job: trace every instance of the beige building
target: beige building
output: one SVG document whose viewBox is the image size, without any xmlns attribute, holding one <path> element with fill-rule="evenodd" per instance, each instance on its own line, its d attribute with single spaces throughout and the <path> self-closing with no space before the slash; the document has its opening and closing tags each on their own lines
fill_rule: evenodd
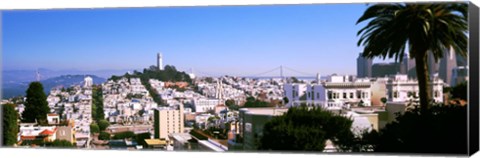
<svg viewBox="0 0 480 158">
<path fill-rule="evenodd" d="M 154 110 L 154 138 L 159 139 L 168 139 L 169 134 L 176 133 L 183 133 L 184 131 L 184 123 L 183 104 L 182 104 L 175 107 L 161 107 Z"/>
<path fill-rule="evenodd" d="M 68 141 L 72 143 L 76 143 L 75 134 L 75 129 L 70 126 L 59 126 L 61 127 L 57 127 L 56 136 L 58 137 L 55 139 L 60 140 L 64 140 Z"/>
</svg>

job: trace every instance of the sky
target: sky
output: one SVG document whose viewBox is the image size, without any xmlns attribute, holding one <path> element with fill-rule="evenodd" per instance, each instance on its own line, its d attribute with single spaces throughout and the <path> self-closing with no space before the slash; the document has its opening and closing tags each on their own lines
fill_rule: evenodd
<svg viewBox="0 0 480 158">
<path fill-rule="evenodd" d="M 135 69 L 140 70 L 156 64 L 156 53 L 161 52 L 164 58 L 164 64 L 173 65 L 179 70 L 192 71 L 200 76 L 209 75 L 229 75 L 248 76 L 264 72 L 282 66 L 302 72 L 302 74 L 284 68 L 284 75 L 327 74 L 356 74 L 356 59 L 363 48 L 357 46 L 357 31 L 363 27 L 364 23 L 356 25 L 356 22 L 368 6 L 364 4 L 329 4 L 307 5 L 298 5 L 229 6 L 136 8 L 28 10 L 11 10 L 2 12 L 3 55 L 3 70 L 18 70 L 43 68 L 55 70 L 73 69 L 78 70 Z M 263 75 L 279 75 L 279 70 Z"/>
</svg>

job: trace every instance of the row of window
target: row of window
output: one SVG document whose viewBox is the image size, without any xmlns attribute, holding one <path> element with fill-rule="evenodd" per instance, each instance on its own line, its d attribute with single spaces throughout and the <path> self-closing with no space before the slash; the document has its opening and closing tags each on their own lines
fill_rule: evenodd
<svg viewBox="0 0 480 158">
<path fill-rule="evenodd" d="M 328 93 L 328 99 L 340 99 L 338 98 L 348 99 L 346 98 L 352 99 L 354 98 L 354 94 L 355 93 L 351 92 L 347 94 L 347 92 L 339 93 L 334 93 L 331 91 L 326 92 Z M 368 98 L 368 92 L 357 92 L 357 94 L 356 98 Z M 344 95 L 341 95 L 342 94 Z"/>
<path fill-rule="evenodd" d="M 419 92 L 415 91 L 411 92 L 413 91 L 409 91 L 407 94 L 407 97 L 418 96 L 419 96 Z M 393 94 L 393 98 L 397 98 L 399 97 L 399 93 L 398 91 L 394 91 Z M 440 92 L 437 90 L 435 91 L 434 92 L 434 97 L 439 97 Z"/>
</svg>

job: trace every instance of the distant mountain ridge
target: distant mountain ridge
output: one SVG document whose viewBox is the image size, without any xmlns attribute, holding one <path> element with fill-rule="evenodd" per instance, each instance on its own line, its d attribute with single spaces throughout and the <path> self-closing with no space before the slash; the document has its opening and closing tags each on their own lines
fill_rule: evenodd
<svg viewBox="0 0 480 158">
<path fill-rule="evenodd" d="M 96 70 L 92 71 L 78 70 L 71 69 L 67 70 L 52 70 L 43 68 L 39 68 L 38 71 L 40 75 L 40 79 L 43 80 L 68 74 L 89 74 L 97 76 L 103 78 L 108 78 L 112 76 L 113 75 L 122 75 L 129 71 L 133 71 L 133 69 L 131 70 Z M 2 82 L 5 83 L 13 83 L 28 82 L 35 81 L 36 77 L 36 74 L 37 70 L 4 70 L 6 69 L 2 70 Z"/>
<path fill-rule="evenodd" d="M 62 75 L 60 76 L 54 77 L 40 81 L 42 84 L 44 88 L 45 93 L 48 95 L 51 89 L 57 87 L 68 87 L 76 85 L 83 85 L 84 79 L 87 76 L 88 76 L 92 77 L 94 85 L 95 84 L 100 84 L 106 81 L 106 79 L 93 75 Z M 23 97 L 25 94 L 25 92 L 28 88 L 30 81 L 26 81 L 28 82 L 16 82 L 18 83 L 12 82 L 3 82 L 2 85 L 2 98 L 4 99 L 22 95 Z"/>
</svg>

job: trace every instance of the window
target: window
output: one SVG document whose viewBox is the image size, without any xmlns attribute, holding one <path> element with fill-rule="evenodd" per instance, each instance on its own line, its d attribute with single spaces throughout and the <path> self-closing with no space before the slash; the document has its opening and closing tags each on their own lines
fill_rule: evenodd
<svg viewBox="0 0 480 158">
<path fill-rule="evenodd" d="M 330 91 L 326 92 L 328 93 L 328 99 L 332 99 L 332 92 Z M 317 92 L 317 94 L 318 94 L 318 93 Z"/>
<path fill-rule="evenodd" d="M 320 93 L 317 93 L 317 99 L 320 99 Z"/>
<path fill-rule="evenodd" d="M 347 97 L 347 93 L 344 92 L 343 94 L 343 98 L 346 99 Z"/>
<path fill-rule="evenodd" d="M 394 99 L 395 98 L 398 98 L 398 92 L 396 90 L 393 94 Z"/>
<path fill-rule="evenodd" d="M 437 91 L 434 92 L 434 97 L 438 97 L 439 96 L 439 92 Z"/>
<path fill-rule="evenodd" d="M 353 92 L 350 93 L 350 98 L 353 98 L 354 96 Z"/>
</svg>

